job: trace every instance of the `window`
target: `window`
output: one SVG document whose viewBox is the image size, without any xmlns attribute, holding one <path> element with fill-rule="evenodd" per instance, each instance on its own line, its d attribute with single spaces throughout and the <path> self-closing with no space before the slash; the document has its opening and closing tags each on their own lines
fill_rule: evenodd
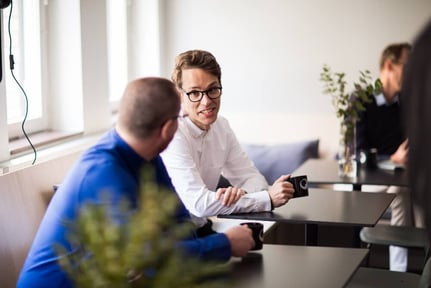
<svg viewBox="0 0 431 288">
<path fill-rule="evenodd" d="M 12 6 L 12 13 L 10 21 L 10 28 L 12 39 L 12 54 L 14 55 L 15 65 L 13 72 L 28 97 L 28 114 L 25 127 L 28 133 L 42 131 L 50 128 L 47 101 L 48 90 L 46 91 L 42 75 L 49 75 L 48 65 L 42 65 L 47 59 L 41 58 L 47 48 L 46 36 L 43 17 L 44 9 L 48 5 L 48 1 L 36 0 L 14 0 L 12 4 L 3 10 L 4 49 L 7 107 L 7 112 L 9 139 L 13 139 L 22 136 L 21 126 L 26 110 L 25 96 L 13 78 L 9 66 L 9 52 L 10 42 L 8 30 L 9 14 Z M 128 30 L 127 15 L 129 0 L 107 0 L 106 5 L 106 19 L 108 59 L 109 93 L 109 99 L 112 111 L 116 111 L 119 100 L 128 81 Z"/>
<path fill-rule="evenodd" d="M 28 112 L 26 126 L 26 132 L 33 132 L 45 129 L 47 124 L 42 89 L 42 82 L 41 33 L 39 0 L 25 0 L 25 5 L 23 5 L 24 0 L 14 0 L 3 12 L 4 57 L 5 61 L 5 67 L 4 74 L 6 87 L 7 115 L 9 138 L 11 139 L 22 136 L 21 123 L 24 118 L 27 107 L 25 98 L 27 95 L 28 101 Z M 10 51 L 14 57 L 14 67 L 12 76 L 10 68 L 10 63 L 9 59 Z M 22 87 L 26 94 L 24 94 L 14 79 L 13 74 Z M 12 50 L 10 50 L 10 39 L 12 39 Z M 11 37 L 9 37 L 9 22 L 10 24 L 10 33 Z M 12 7 L 12 14 L 10 17 L 10 11 Z"/>
<path fill-rule="evenodd" d="M 109 96 L 111 107 L 115 111 L 119 100 L 128 81 L 128 55 L 127 48 L 128 50 L 127 42 L 128 44 L 127 35 L 127 4 L 125 0 L 107 0 L 107 30 L 108 50 Z"/>
<path fill-rule="evenodd" d="M 50 148 L 54 148 L 52 136 L 63 141 L 71 140 L 71 134 L 76 142 L 103 132 L 112 127 L 119 100 L 131 75 L 157 75 L 159 50 L 157 33 L 159 8 L 158 1 L 131 1 L 127 0 L 81 1 L 13 0 L 11 21 L 12 51 L 15 62 L 13 73 L 23 88 L 29 101 L 25 130 L 38 151 L 37 155 L 48 155 Z M 3 79 L 0 83 L 0 167 L 10 167 L 19 161 L 27 164 L 31 154 L 31 149 L 24 137 L 21 126 L 26 110 L 25 97 L 13 78 L 9 66 L 9 35 L 8 30 L 10 6 L 0 10 L 2 25 L 4 68 Z M 143 25 L 143 19 L 152 18 L 150 24 Z M 148 34 L 156 37 L 155 41 L 149 40 Z M 150 69 L 152 62 L 157 64 L 155 69 Z M 134 45 L 128 45 L 132 37 Z M 143 45 L 143 43 L 154 43 L 151 45 Z M 133 61 L 128 59 L 134 55 Z M 147 13 L 142 16 L 142 10 Z M 52 144 L 41 147 L 47 143 Z"/>
</svg>

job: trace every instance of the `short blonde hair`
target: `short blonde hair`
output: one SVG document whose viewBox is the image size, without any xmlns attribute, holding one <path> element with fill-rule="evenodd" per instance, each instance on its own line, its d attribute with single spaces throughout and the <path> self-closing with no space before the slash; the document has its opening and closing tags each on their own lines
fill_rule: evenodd
<svg viewBox="0 0 431 288">
<path fill-rule="evenodd" d="M 221 86 L 221 69 L 215 57 L 210 53 L 206 51 L 200 50 L 190 50 L 180 54 L 176 57 L 174 70 L 172 74 L 172 81 L 180 88 L 182 88 L 182 70 L 195 68 L 199 68 L 204 70 L 217 77 L 217 78 Z"/>
</svg>

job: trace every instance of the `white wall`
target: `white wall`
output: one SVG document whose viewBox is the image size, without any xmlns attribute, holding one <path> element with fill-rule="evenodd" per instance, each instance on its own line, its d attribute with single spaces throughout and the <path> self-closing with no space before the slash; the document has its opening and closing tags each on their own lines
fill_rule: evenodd
<svg viewBox="0 0 431 288">
<path fill-rule="evenodd" d="M 332 155 L 338 143 L 338 121 L 334 115 L 329 96 L 321 94 L 322 87 L 319 76 L 323 63 L 328 63 L 334 70 L 346 72 L 348 81 L 356 80 L 359 70 L 369 69 L 374 77 L 378 77 L 378 62 L 380 53 L 388 43 L 398 41 L 412 41 L 415 35 L 431 16 L 431 0 L 363 0 L 359 1 L 341 0 L 162 0 L 162 29 L 161 74 L 170 78 L 175 56 L 179 53 L 189 49 L 204 49 L 214 53 L 222 68 L 223 99 L 221 113 L 227 116 L 241 141 L 248 142 L 272 143 L 309 138 L 320 138 L 322 155 Z"/>
</svg>

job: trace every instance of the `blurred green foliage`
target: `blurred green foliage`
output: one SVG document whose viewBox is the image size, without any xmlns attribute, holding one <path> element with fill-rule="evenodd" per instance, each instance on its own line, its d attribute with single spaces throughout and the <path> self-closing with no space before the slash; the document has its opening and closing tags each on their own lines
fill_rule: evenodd
<svg viewBox="0 0 431 288">
<path fill-rule="evenodd" d="M 192 223 L 176 223 L 174 215 L 178 203 L 178 199 L 175 194 L 155 184 L 153 170 L 145 168 L 142 173 L 137 212 L 132 210 L 124 199 L 117 211 L 111 211 L 113 206 L 88 204 L 81 209 L 78 220 L 74 223 L 68 223 L 70 241 L 74 247 L 80 247 L 78 252 L 61 257 L 59 264 L 74 282 L 76 287 L 91 288 L 151 287 L 156 288 L 179 287 L 226 287 L 229 283 L 228 277 L 218 277 L 227 273 L 230 268 L 228 264 L 209 262 L 192 257 L 182 255 L 176 247 L 176 243 L 191 233 L 194 228 Z M 113 213 L 122 213 L 123 223 L 115 223 L 111 217 Z M 63 247 L 55 247 L 60 255 L 65 255 L 68 251 Z M 106 203 L 110 200 L 108 192 L 104 194 Z"/>
<path fill-rule="evenodd" d="M 365 104 L 371 102 L 373 95 L 378 95 L 382 89 L 382 84 L 380 79 L 376 79 L 373 83 L 370 71 L 359 71 L 359 82 L 355 82 L 353 91 L 347 92 L 346 89 L 347 83 L 345 79 L 345 73 L 333 72 L 328 65 L 324 64 L 323 66 L 323 70 L 320 75 L 320 79 L 324 84 L 323 94 L 329 94 L 332 98 L 332 103 L 336 113 L 337 118 L 341 119 L 341 138 L 342 144 L 346 144 L 353 136 L 353 129 L 359 119 L 360 112 L 365 110 Z"/>
</svg>

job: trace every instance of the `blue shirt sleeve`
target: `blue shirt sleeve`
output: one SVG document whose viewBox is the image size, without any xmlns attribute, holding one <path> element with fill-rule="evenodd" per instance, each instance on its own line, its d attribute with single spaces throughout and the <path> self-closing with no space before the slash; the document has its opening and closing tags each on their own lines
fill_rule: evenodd
<svg viewBox="0 0 431 288">
<path fill-rule="evenodd" d="M 196 238 L 189 240 L 185 240 L 178 243 L 179 248 L 185 252 L 190 255 L 196 256 L 200 259 L 208 260 L 221 261 L 226 261 L 230 259 L 231 255 L 231 249 L 229 241 L 227 237 L 224 233 L 217 233 L 201 238 Z"/>
</svg>

